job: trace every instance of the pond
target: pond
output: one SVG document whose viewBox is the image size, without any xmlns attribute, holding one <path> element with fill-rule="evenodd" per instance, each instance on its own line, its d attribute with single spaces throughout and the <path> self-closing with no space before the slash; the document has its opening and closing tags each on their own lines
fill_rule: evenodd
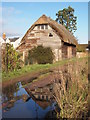
<svg viewBox="0 0 90 120">
<path fill-rule="evenodd" d="M 43 118 L 47 117 L 49 112 L 54 110 L 55 108 L 55 103 L 56 103 L 53 97 L 52 86 L 50 85 L 48 85 L 42 88 L 32 89 L 34 90 L 29 90 L 28 88 L 24 88 L 21 82 L 19 82 L 13 85 L 10 85 L 6 87 L 3 89 L 2 100 L 2 117 L 5 118 L 37 118 L 35 119 L 39 118 Z M 53 117 L 53 114 L 50 114 L 50 117 Z"/>
<path fill-rule="evenodd" d="M 72 110 L 73 107 L 77 107 L 79 106 L 79 111 L 80 109 L 81 111 L 84 107 L 86 112 L 85 115 L 87 112 L 87 103 L 88 89 L 87 91 L 88 82 L 87 75 L 88 71 L 87 69 L 88 67 L 86 66 L 87 62 L 83 62 L 85 61 L 78 63 L 77 61 L 77 64 L 67 64 L 63 66 L 57 67 L 48 71 L 49 72 L 48 75 L 46 71 L 45 71 L 36 77 L 35 76 L 27 80 L 27 79 L 23 81 L 15 83 L 7 86 L 2 88 L 2 117 L 5 118 L 32 118 L 36 119 L 41 118 L 47 119 L 45 118 L 56 118 L 57 113 L 61 113 L 62 110 L 60 108 L 61 103 L 63 103 L 62 99 L 66 100 L 67 104 L 63 104 L 64 112 L 65 110 L 68 116 L 72 118 L 75 112 L 74 113 L 71 111 L 69 115 L 69 113 L 67 113 L 67 110 Z M 82 99 L 81 98 L 82 95 L 83 102 L 81 101 L 77 104 L 78 99 Z M 67 101 L 67 97 L 69 102 L 70 100 L 71 102 L 72 105 L 69 105 Z M 83 104 L 84 101 L 86 103 L 83 107 L 79 105 Z M 80 117 L 81 116 L 82 118 L 83 114 L 84 113 L 79 112 L 82 114 L 78 116 Z M 73 104 L 73 100 L 76 102 Z M 73 99 L 75 97 L 76 95 L 76 99 Z M 77 110 L 78 113 L 78 109 L 74 109 Z M 56 98 L 57 102 L 55 100 Z M 84 94 L 84 98 L 83 96 Z"/>
<path fill-rule="evenodd" d="M 64 84 L 63 83 L 64 79 L 63 78 L 65 77 L 67 82 L 68 78 L 70 81 L 70 74 L 68 74 L 68 68 L 72 71 L 71 67 L 67 65 L 65 65 L 64 68 L 58 67 L 53 70 L 51 71 L 53 72 L 48 72 L 51 74 L 42 75 L 46 73 L 43 73 L 38 76 L 38 81 L 35 77 L 31 83 L 31 79 L 29 80 L 23 81 L 10 85 L 6 86 L 8 87 L 3 87 L 2 93 L 2 117 L 5 118 L 39 118 L 52 118 L 56 117 L 56 115 L 55 110 L 60 109 L 57 106 L 57 104 L 54 98 L 55 93 L 54 91 L 54 87 L 56 83 Z"/>
</svg>

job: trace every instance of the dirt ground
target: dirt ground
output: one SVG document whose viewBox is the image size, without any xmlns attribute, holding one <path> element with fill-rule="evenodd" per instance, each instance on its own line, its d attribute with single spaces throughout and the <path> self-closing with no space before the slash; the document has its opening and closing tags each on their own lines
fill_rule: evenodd
<svg viewBox="0 0 90 120">
<path fill-rule="evenodd" d="M 25 84 L 32 82 L 33 80 L 38 78 L 39 76 L 47 73 L 51 71 L 49 70 L 44 70 L 40 71 L 31 73 L 28 73 L 24 75 L 17 77 L 8 81 L 8 80 L 1 83 L 0 86 L 1 84 L 3 88 L 9 85 L 15 84 L 15 83 L 19 82 L 23 82 Z"/>
<path fill-rule="evenodd" d="M 22 82 L 23 84 L 24 85 L 25 85 L 31 89 L 34 89 L 36 87 L 43 87 L 43 86 L 53 83 L 56 79 L 57 81 L 59 77 L 58 74 L 55 73 L 54 75 L 55 68 L 54 70 L 52 69 L 48 69 L 50 70 L 45 70 L 37 72 L 31 73 L 29 73 L 25 75 L 18 77 L 8 81 L 3 82 L 2 85 L 3 88 L 8 87 L 6 86 L 14 84 L 18 82 Z M 28 85 L 28 83 L 33 83 L 30 85 Z M 50 74 L 47 74 L 48 73 Z M 32 82 L 33 81 L 35 82 Z"/>
</svg>

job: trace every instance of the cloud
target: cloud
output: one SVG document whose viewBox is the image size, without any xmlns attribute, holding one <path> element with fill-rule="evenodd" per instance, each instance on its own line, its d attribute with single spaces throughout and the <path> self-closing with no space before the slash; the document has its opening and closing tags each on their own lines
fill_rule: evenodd
<svg viewBox="0 0 90 120">
<path fill-rule="evenodd" d="M 4 19 L 0 18 L 0 25 L 2 25 L 2 26 L 7 24 L 7 23 L 6 19 Z"/>
<path fill-rule="evenodd" d="M 2 31 L 0 31 L 0 35 L 1 37 L 4 32 L 5 32 L 7 37 L 17 36 L 21 36 L 22 35 L 16 32 L 18 31 L 7 30 L 9 29 L 5 30 L 2 29 Z"/>
<path fill-rule="evenodd" d="M 2 14 L 5 15 L 11 15 L 14 11 L 14 7 L 2 7 Z"/>
<path fill-rule="evenodd" d="M 8 17 L 12 15 L 19 14 L 23 13 L 21 11 L 16 9 L 13 7 L 3 7 L 2 5 L 2 13 L 3 17 L 9 16 Z"/>
<path fill-rule="evenodd" d="M 10 33 L 6 32 L 6 36 L 9 37 L 19 36 L 18 37 L 21 35 L 18 33 L 14 33 L 10 32 L 12 33 L 8 32 Z"/>
<path fill-rule="evenodd" d="M 23 13 L 21 11 L 16 9 L 13 7 L 5 7 L 1 6 L 3 7 L 0 6 L 0 25 L 3 25 L 1 26 L 8 24 L 9 22 L 9 17 L 11 20 L 11 16 L 17 14 L 15 15 L 20 14 Z"/>
<path fill-rule="evenodd" d="M 11 6 L 12 7 L 5 6 L 7 7 L 2 6 L 2 8 L 0 5 L 0 13 L 2 10 L 2 15 L 0 17 L 0 26 L 2 26 L 2 29 L 0 29 L 0 36 L 2 36 L 2 33 L 5 32 L 7 36 L 7 37 L 14 36 L 19 36 L 21 35 L 17 32 L 17 28 L 18 29 L 15 25 L 17 21 L 17 18 L 13 17 L 13 15 L 18 15 L 22 13 L 21 11 Z"/>
</svg>

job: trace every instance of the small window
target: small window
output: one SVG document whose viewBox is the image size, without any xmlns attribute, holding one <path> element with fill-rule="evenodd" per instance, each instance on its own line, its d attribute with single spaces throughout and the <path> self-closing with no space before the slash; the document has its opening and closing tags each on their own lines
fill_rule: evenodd
<svg viewBox="0 0 90 120">
<path fill-rule="evenodd" d="M 48 29 L 48 25 L 45 25 L 45 29 Z"/>
<path fill-rule="evenodd" d="M 48 96 L 46 96 L 46 100 L 48 101 Z"/>
<path fill-rule="evenodd" d="M 40 95 L 38 95 L 38 99 L 40 100 Z"/>
<path fill-rule="evenodd" d="M 38 25 L 37 28 L 40 29 L 40 25 Z"/>
<path fill-rule="evenodd" d="M 44 29 L 44 25 L 41 25 L 41 29 Z"/>
<path fill-rule="evenodd" d="M 49 37 L 53 37 L 54 36 L 50 33 L 49 32 Z"/>
<path fill-rule="evenodd" d="M 44 100 L 44 96 L 42 96 L 43 101 Z"/>
</svg>

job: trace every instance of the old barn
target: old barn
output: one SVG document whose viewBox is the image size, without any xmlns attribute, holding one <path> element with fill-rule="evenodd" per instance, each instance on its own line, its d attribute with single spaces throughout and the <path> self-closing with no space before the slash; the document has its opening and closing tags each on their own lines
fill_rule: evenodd
<svg viewBox="0 0 90 120">
<path fill-rule="evenodd" d="M 22 54 L 23 52 L 23 58 L 24 60 L 25 56 L 28 52 L 28 50 L 32 49 L 34 46 L 43 45 L 45 47 L 50 47 L 52 50 L 55 56 L 55 57 L 54 61 L 58 61 L 65 58 L 71 58 L 76 56 L 76 47 L 77 43 L 76 39 L 73 35 L 73 34 L 68 31 L 63 25 L 59 24 L 55 21 L 45 15 L 42 15 L 28 30 L 22 39 L 20 44 L 17 48 L 17 51 L 21 52 Z"/>
</svg>

